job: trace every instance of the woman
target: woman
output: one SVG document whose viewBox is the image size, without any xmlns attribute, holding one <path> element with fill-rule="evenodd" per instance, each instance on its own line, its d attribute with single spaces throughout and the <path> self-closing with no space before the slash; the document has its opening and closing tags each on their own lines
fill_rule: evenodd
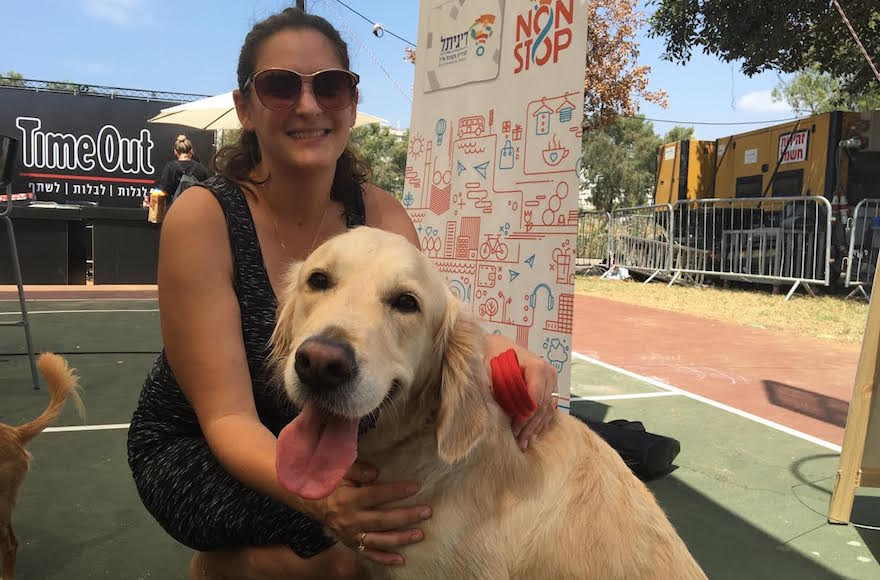
<svg viewBox="0 0 880 580">
<path fill-rule="evenodd" d="M 275 474 L 276 435 L 297 413 L 280 402 L 264 381 L 268 340 L 275 322 L 275 291 L 280 288 L 285 263 L 305 258 L 320 242 L 350 227 L 364 224 L 402 234 L 418 245 L 417 233 L 403 208 L 391 195 L 365 183 L 365 177 L 346 144 L 356 116 L 357 76 L 349 72 L 348 50 L 335 29 L 321 18 L 290 8 L 256 25 L 246 39 L 240 55 L 235 103 L 243 129 L 240 144 L 217 155 L 218 175 L 193 188 L 175 204 L 163 223 L 159 267 L 159 298 L 164 349 L 146 380 L 129 432 L 129 463 L 143 503 L 174 538 L 198 550 L 191 567 L 192 578 L 350 578 L 360 574 L 351 548 L 363 546 L 362 555 L 386 565 L 403 564 L 398 548 L 423 539 L 417 524 L 430 516 L 430 506 L 388 509 L 383 504 L 415 494 L 419 482 L 370 483 L 378 476 L 369 466 L 354 464 L 343 485 L 322 501 L 308 501 L 284 491 Z M 513 426 L 522 446 L 545 426 L 554 411 L 549 398 L 556 385 L 556 372 L 538 357 L 519 350 L 531 394 L 542 406 L 526 423 Z M 489 358 L 513 346 L 508 340 L 493 336 L 486 345 Z M 343 544 L 336 544 L 323 533 L 322 526 L 330 527 Z"/>
<path fill-rule="evenodd" d="M 200 182 L 206 180 L 209 176 L 208 170 L 194 158 L 194 149 L 191 142 L 186 136 L 181 134 L 176 139 L 172 150 L 177 160 L 168 162 L 164 167 L 159 182 L 159 187 L 168 197 L 169 202 L 175 201 L 175 193 L 184 174 L 189 174 Z"/>
</svg>

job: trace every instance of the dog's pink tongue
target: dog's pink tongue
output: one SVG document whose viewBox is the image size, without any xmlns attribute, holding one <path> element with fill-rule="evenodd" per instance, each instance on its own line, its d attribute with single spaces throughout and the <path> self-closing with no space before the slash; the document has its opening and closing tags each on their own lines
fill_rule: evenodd
<svg viewBox="0 0 880 580">
<path fill-rule="evenodd" d="M 320 410 L 312 403 L 307 403 L 298 416 L 282 430 L 278 438 L 276 457 L 276 470 L 279 481 L 285 489 L 306 499 L 321 499 L 331 494 L 357 457 L 357 439 L 359 420 L 335 417 Z"/>
</svg>

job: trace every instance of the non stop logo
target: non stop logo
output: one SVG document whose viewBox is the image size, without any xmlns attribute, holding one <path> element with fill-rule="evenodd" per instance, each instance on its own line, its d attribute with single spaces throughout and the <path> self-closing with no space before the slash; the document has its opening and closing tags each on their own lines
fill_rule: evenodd
<svg viewBox="0 0 880 580">
<path fill-rule="evenodd" d="M 556 63 L 561 52 L 571 45 L 572 37 L 571 27 L 573 23 L 574 11 L 574 0 L 539 0 L 528 12 L 517 16 L 514 52 L 516 63 L 514 74 L 536 67 L 540 67 L 550 62 Z"/>
</svg>

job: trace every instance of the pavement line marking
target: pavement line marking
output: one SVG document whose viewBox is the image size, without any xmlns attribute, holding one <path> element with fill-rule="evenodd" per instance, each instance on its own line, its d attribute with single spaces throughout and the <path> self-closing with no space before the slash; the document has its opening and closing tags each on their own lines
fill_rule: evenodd
<svg viewBox="0 0 880 580">
<path fill-rule="evenodd" d="M 676 396 L 681 396 L 681 393 L 666 391 L 655 392 L 631 394 L 611 395 L 583 396 L 574 396 L 569 399 L 574 402 L 583 401 L 607 401 L 648 398 Z"/>
<path fill-rule="evenodd" d="M 157 297 L 147 298 L 140 298 L 136 297 L 126 298 L 112 298 L 96 297 L 88 296 L 90 297 L 70 298 L 30 298 L 26 297 L 26 302 L 31 303 L 38 303 L 42 302 L 46 303 L 63 302 L 128 302 L 157 301 Z M 18 303 L 21 301 L 17 298 L 0 298 L 0 304 L 8 302 L 13 303 Z"/>
<path fill-rule="evenodd" d="M 122 424 L 110 424 L 92 425 L 74 426 L 52 427 L 46 428 L 43 432 L 72 432 L 93 431 L 116 430 L 128 429 L 131 423 L 124 423 Z"/>
<path fill-rule="evenodd" d="M 106 313 L 129 312 L 139 312 L 143 313 L 148 312 L 159 312 L 159 309 L 85 309 L 81 310 L 60 310 L 28 311 L 28 315 L 49 314 L 63 314 L 86 313 Z M 0 312 L 0 316 L 21 316 L 22 312 Z"/>
<path fill-rule="evenodd" d="M 645 382 L 663 390 L 682 395 L 758 423 L 839 453 L 842 451 L 840 446 L 775 422 L 710 399 L 667 384 L 655 379 L 644 376 L 576 352 L 572 351 L 572 356 L 585 361 Z"/>
</svg>

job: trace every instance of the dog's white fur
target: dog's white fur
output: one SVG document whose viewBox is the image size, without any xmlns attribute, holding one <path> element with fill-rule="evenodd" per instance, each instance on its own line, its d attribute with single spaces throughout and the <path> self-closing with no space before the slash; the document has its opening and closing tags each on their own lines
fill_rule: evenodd
<svg viewBox="0 0 880 580">
<path fill-rule="evenodd" d="M 578 420 L 561 413 L 542 437 L 523 454 L 516 446 L 509 420 L 493 401 L 483 352 L 484 332 L 477 319 L 455 298 L 429 260 L 402 237 L 370 228 L 359 228 L 327 241 L 303 263 L 293 267 L 286 280 L 273 344 L 288 396 L 301 405 L 305 397 L 293 367 L 292 354 L 306 338 L 326 332 L 351 343 L 361 373 L 344 395 L 325 403 L 335 413 L 358 418 L 382 404 L 376 428 L 360 439 L 357 459 L 379 468 L 381 481 L 420 480 L 421 492 L 401 504 L 427 504 L 433 506 L 433 517 L 422 525 L 426 540 L 401 550 L 407 564 L 389 568 L 365 561 L 373 578 L 426 580 L 563 579 L 695 579 L 706 578 L 648 489 L 629 470 L 616 452 Z M 419 312 L 403 312 L 392 306 L 404 292 L 416 297 Z M 316 271 L 325 274 L 330 284 L 326 289 L 315 288 L 310 279 Z"/>
</svg>

